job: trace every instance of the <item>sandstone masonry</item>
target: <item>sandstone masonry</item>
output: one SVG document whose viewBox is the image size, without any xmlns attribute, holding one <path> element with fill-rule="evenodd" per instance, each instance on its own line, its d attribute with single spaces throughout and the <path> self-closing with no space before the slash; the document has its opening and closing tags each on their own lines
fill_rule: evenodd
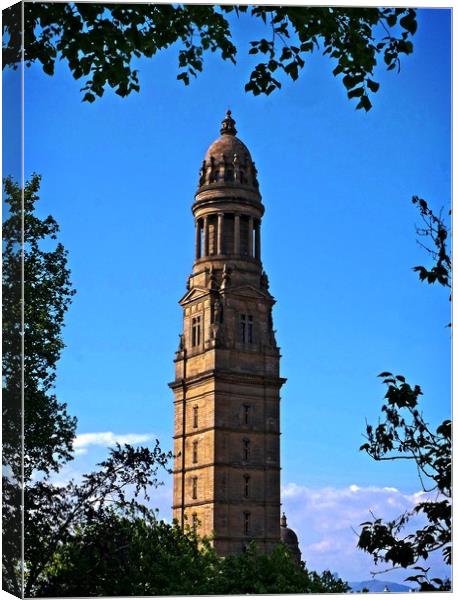
<svg viewBox="0 0 458 600">
<path fill-rule="evenodd" d="M 176 376 L 170 386 L 175 394 L 173 516 L 184 527 L 196 527 L 200 535 L 212 536 L 216 551 L 222 555 L 241 552 L 251 539 L 263 550 L 270 551 L 280 540 L 280 389 L 285 380 L 279 376 L 279 353 L 272 322 L 272 307 L 275 301 L 269 290 L 269 283 L 261 262 L 261 221 L 264 211 L 258 184 L 256 167 L 247 148 L 236 136 L 235 123 L 229 110 L 221 125 L 221 136 L 209 147 L 200 171 L 199 185 L 192 208 L 195 221 L 195 260 L 184 297 L 180 301 L 184 314 L 183 331 L 175 358 Z"/>
</svg>

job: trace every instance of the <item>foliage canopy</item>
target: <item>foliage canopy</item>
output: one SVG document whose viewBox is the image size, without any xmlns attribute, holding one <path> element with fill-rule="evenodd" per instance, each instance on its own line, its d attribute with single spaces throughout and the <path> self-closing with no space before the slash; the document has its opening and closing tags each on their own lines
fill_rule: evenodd
<svg viewBox="0 0 458 600">
<path fill-rule="evenodd" d="M 255 95 L 271 93 L 282 86 L 281 75 L 297 80 L 310 52 L 320 51 L 334 62 L 333 74 L 342 78 L 348 97 L 357 101 L 356 108 L 368 111 L 371 107 L 370 94 L 378 91 L 379 83 L 374 80 L 374 68 L 381 59 L 388 70 L 400 69 L 400 57 L 413 51 L 412 38 L 417 29 L 416 12 L 413 8 L 309 7 L 252 5 L 121 4 L 93 3 L 57 3 L 36 2 L 25 4 L 25 64 L 39 63 L 46 74 L 53 75 L 57 58 L 66 62 L 74 78 L 83 80 L 84 101 L 92 102 L 103 95 L 108 85 L 121 97 L 140 90 L 138 70 L 132 66 L 133 58 L 152 57 L 162 50 L 178 44 L 178 79 L 187 84 L 203 70 L 205 52 L 210 51 L 235 64 L 238 51 L 232 40 L 235 18 L 244 14 L 265 26 L 265 37 L 251 41 L 248 53 L 260 59 L 249 75 L 245 90 Z M 21 59 L 20 14 L 5 20 L 4 66 L 16 66 Z"/>
<path fill-rule="evenodd" d="M 24 392 L 24 476 L 27 481 L 34 470 L 48 473 L 70 458 L 77 420 L 68 414 L 66 404 L 59 401 L 52 392 L 56 376 L 56 366 L 64 346 L 61 332 L 65 316 L 75 292 L 71 285 L 66 251 L 61 243 L 56 243 L 59 226 L 51 216 L 41 219 L 36 216 L 35 210 L 41 178 L 34 174 L 25 187 L 23 196 L 20 186 L 9 178 L 4 180 L 5 202 L 9 209 L 9 215 L 3 225 L 4 254 L 3 267 L 3 411 L 4 459 L 11 467 L 17 480 L 21 477 L 21 434 L 18 430 L 22 387 Z"/>
<path fill-rule="evenodd" d="M 252 543 L 243 554 L 219 558 L 208 540 L 200 540 L 191 528 L 184 533 L 176 522 L 170 524 L 158 520 L 153 510 L 143 507 L 135 511 L 129 510 L 115 511 L 109 508 L 98 513 L 97 517 L 79 528 L 68 542 L 56 552 L 48 570 L 48 577 L 39 591 L 39 595 L 67 596 L 110 595 L 209 595 L 214 594 L 344 592 L 348 589 L 347 585 L 327 572 L 320 575 L 294 563 L 286 547 L 280 544 L 269 554 L 260 554 Z"/>
<path fill-rule="evenodd" d="M 67 266 L 67 253 L 62 244 L 56 241 L 59 228 L 53 217 L 40 218 L 35 214 L 41 177 L 34 175 L 23 189 L 9 177 L 4 180 L 5 203 L 9 210 L 3 226 L 3 269 L 2 278 L 3 300 L 2 312 L 3 358 L 2 410 L 3 420 L 3 580 L 6 589 L 17 596 L 21 591 L 21 565 L 22 505 L 23 491 L 30 482 L 33 473 L 47 476 L 71 458 L 77 420 L 68 413 L 66 404 L 58 399 L 52 390 L 56 376 L 56 366 L 64 346 L 62 335 L 65 314 L 69 307 L 74 293 L 70 280 L 70 272 Z"/>
</svg>

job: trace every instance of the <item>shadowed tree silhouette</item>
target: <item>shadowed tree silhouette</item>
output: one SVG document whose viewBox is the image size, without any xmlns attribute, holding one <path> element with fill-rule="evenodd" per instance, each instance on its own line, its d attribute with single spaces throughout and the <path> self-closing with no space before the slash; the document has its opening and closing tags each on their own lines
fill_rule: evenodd
<svg viewBox="0 0 458 600">
<path fill-rule="evenodd" d="M 99 3 L 57 3 L 35 2 L 24 4 L 25 65 L 40 63 L 45 73 L 53 75 L 57 59 L 66 62 L 74 78 L 83 80 L 84 100 L 90 102 L 103 95 L 107 87 L 113 88 L 118 95 L 125 96 L 140 89 L 138 70 L 131 65 L 134 58 L 155 56 L 159 51 L 178 45 L 178 79 L 187 84 L 203 70 L 205 52 L 210 51 L 235 64 L 238 51 L 231 38 L 237 20 L 229 17 L 248 18 L 263 24 L 266 36 L 250 42 L 249 54 L 261 58 L 249 75 L 245 90 L 255 95 L 271 93 L 282 86 L 282 75 L 297 80 L 310 52 L 319 51 L 332 59 L 334 76 L 341 76 L 349 98 L 357 101 L 356 109 L 371 109 L 370 93 L 376 93 L 380 86 L 373 78 L 377 61 L 382 60 L 388 70 L 400 69 L 400 57 L 413 51 L 412 37 L 417 30 L 416 13 L 413 8 L 307 7 L 252 5 L 117 4 Z M 3 65 L 16 67 L 21 58 L 20 22 L 8 13 L 4 21 Z"/>
<path fill-rule="evenodd" d="M 440 550 L 445 564 L 451 564 L 452 545 L 451 532 L 451 421 L 446 419 L 434 430 L 425 420 L 419 406 L 419 397 L 423 394 L 419 385 L 409 386 L 404 376 L 384 372 L 379 375 L 387 387 L 385 403 L 382 407 L 383 419 L 375 427 L 368 424 L 366 428 L 366 442 L 360 448 L 376 461 L 408 460 L 414 463 L 423 491 L 428 493 L 427 499 L 417 504 L 413 509 L 388 522 L 374 516 L 373 520 L 361 524 L 362 529 L 359 535 L 358 547 L 372 555 L 376 563 L 381 562 L 404 568 L 410 567 L 417 571 L 416 575 L 409 576 L 406 580 L 416 582 L 422 591 L 450 590 L 450 581 L 429 577 L 429 568 L 417 564 L 420 559 L 426 560 L 430 554 Z M 423 225 L 416 230 L 421 239 L 428 238 L 433 247 L 419 241 L 436 262 L 432 267 L 417 266 L 412 269 L 419 274 L 420 279 L 450 288 L 451 274 L 451 260 L 447 245 L 448 229 L 441 215 L 436 216 L 424 200 L 414 195 L 412 202 L 419 207 Z M 415 515 L 424 517 L 424 526 L 411 533 L 409 524 Z"/>
</svg>

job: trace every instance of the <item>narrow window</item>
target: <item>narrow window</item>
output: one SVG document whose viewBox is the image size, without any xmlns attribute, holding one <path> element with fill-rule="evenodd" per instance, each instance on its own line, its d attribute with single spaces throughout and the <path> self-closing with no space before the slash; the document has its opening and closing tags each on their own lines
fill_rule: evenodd
<svg viewBox="0 0 458 600">
<path fill-rule="evenodd" d="M 193 347 L 196 346 L 196 342 L 197 326 L 197 320 L 196 318 L 192 318 L 192 345 Z"/>
<path fill-rule="evenodd" d="M 243 408 L 243 416 L 244 424 L 247 425 L 249 424 L 250 408 L 250 406 L 248 405 L 244 405 Z"/>
<path fill-rule="evenodd" d="M 253 318 L 252 316 L 248 316 L 248 343 L 252 344 L 253 342 Z"/>
<path fill-rule="evenodd" d="M 249 497 L 250 475 L 244 475 L 244 497 L 247 498 Z"/>
<path fill-rule="evenodd" d="M 193 477 L 192 480 L 192 499 L 197 499 L 197 483 L 198 479 L 197 477 Z"/>
<path fill-rule="evenodd" d="M 258 226 L 256 222 L 255 221 L 253 228 L 252 245 L 251 252 L 251 256 L 256 257 L 254 258 L 259 258 L 257 255 L 257 241 L 259 233 L 258 232 Z"/>
<path fill-rule="evenodd" d="M 198 461 L 198 442 L 196 441 L 194 441 L 192 445 L 192 459 L 193 463 L 197 463 Z"/>
<path fill-rule="evenodd" d="M 192 318 L 192 347 L 200 345 L 200 328 L 201 318 L 202 317 L 199 316 Z"/>
<path fill-rule="evenodd" d="M 194 406 L 196 407 L 193 407 L 193 427 L 196 428 L 198 427 L 198 406 Z"/>
<path fill-rule="evenodd" d="M 248 461 L 249 460 L 250 450 L 250 441 L 248 440 L 244 440 L 243 443 L 243 459 L 244 461 Z"/>
<path fill-rule="evenodd" d="M 240 338 L 241 342 L 245 343 L 246 341 L 246 315 L 241 313 L 240 318 Z"/>
<path fill-rule="evenodd" d="M 244 515 L 244 521 L 243 530 L 245 535 L 248 535 L 250 531 L 250 514 L 249 512 L 245 512 Z"/>
<path fill-rule="evenodd" d="M 204 257 L 204 225 L 202 220 L 200 220 L 198 224 L 199 231 L 198 236 L 198 258 L 200 258 Z"/>
</svg>

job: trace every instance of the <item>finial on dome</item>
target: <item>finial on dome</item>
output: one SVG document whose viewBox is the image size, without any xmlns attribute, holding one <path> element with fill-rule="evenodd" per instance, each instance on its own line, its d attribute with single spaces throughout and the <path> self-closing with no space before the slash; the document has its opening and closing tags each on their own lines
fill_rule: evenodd
<svg viewBox="0 0 458 600">
<path fill-rule="evenodd" d="M 285 514 L 284 511 L 281 517 L 281 527 L 287 527 L 287 519 Z"/>
<path fill-rule="evenodd" d="M 228 109 L 226 115 L 221 124 L 220 134 L 224 134 L 236 136 L 237 131 L 235 127 L 235 120 L 232 118 L 231 113 L 232 115 L 231 110 Z"/>
</svg>

